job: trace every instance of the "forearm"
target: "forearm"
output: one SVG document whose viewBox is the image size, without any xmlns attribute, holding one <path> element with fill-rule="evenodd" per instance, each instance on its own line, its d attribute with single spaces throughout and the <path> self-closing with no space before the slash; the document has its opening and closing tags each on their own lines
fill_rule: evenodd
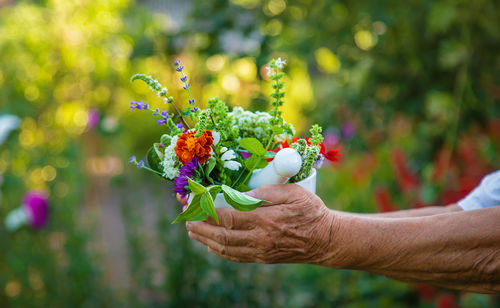
<svg viewBox="0 0 500 308">
<path fill-rule="evenodd" d="M 337 220 L 332 226 L 332 236 L 330 248 L 318 264 L 338 268 L 356 269 L 387 276 L 398 280 L 410 282 L 425 282 L 445 287 L 478 292 L 500 292 L 500 207 L 475 211 L 465 211 L 415 218 L 381 218 L 363 217 L 346 213 L 336 214 Z"/>
<path fill-rule="evenodd" d="M 461 208 L 456 204 L 452 204 L 447 206 L 432 206 L 415 209 L 404 210 L 389 212 L 380 213 L 360 214 L 356 214 L 361 216 L 379 218 L 392 218 L 415 217 L 419 217 L 428 216 L 446 213 L 461 211 Z"/>
</svg>

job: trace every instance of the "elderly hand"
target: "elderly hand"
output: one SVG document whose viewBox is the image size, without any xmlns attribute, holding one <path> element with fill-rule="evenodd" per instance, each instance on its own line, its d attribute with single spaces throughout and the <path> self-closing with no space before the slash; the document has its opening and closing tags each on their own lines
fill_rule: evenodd
<svg viewBox="0 0 500 308">
<path fill-rule="evenodd" d="M 271 205 L 266 205 L 249 212 L 240 212 L 233 209 L 217 209 L 220 225 L 210 218 L 206 221 L 186 222 L 190 237 L 208 246 L 208 250 L 228 260 L 240 262 L 277 263 L 304 263 L 319 264 L 323 262 L 331 244 L 332 234 L 335 230 L 335 214 L 326 207 L 320 198 L 295 184 L 287 184 L 285 185 L 267 185 L 250 192 L 248 194 L 260 199 L 270 201 Z"/>
</svg>

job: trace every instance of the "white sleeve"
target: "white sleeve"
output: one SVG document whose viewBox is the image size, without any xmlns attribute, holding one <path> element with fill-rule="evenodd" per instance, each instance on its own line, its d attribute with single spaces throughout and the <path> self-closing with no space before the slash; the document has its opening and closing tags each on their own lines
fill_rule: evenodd
<svg viewBox="0 0 500 308">
<path fill-rule="evenodd" d="M 484 208 L 494 206 L 500 206 L 500 170 L 499 170 L 484 177 L 479 185 L 470 193 L 464 198 L 458 202 L 459 207 L 465 210 L 472 210 Z"/>
</svg>

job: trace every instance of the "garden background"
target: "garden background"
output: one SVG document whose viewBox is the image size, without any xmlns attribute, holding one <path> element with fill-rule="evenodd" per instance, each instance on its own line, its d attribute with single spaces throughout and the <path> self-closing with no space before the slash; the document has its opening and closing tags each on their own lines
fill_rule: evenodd
<svg viewBox="0 0 500 308">
<path fill-rule="evenodd" d="M 317 122 L 325 127 L 327 147 L 338 147 L 342 153 L 341 161 L 320 170 L 318 194 L 330 208 L 356 212 L 375 212 L 453 203 L 468 193 L 485 174 L 500 167 L 500 2 L 492 0 L 327 1 L 295 0 L 168 1 L 86 0 L 16 1 L 0 0 L 0 114 L 18 115 L 21 124 L 0 145 L 0 219 L 21 203 L 24 192 L 34 189 L 48 193 L 52 212 L 48 226 L 39 232 L 25 228 L 11 234 L 0 224 L 0 307 L 154 307 L 158 306 L 255 307 L 498 307 L 499 297 L 449 291 L 421 284 L 407 284 L 364 273 L 298 265 L 263 265 L 230 263 L 209 254 L 203 246 L 189 240 L 183 224 L 170 225 L 179 208 L 168 184 L 127 164 L 128 156 L 142 154 L 161 136 L 161 128 L 145 114 L 129 111 L 130 99 L 143 100 L 158 108 L 162 105 L 143 84 L 128 82 L 132 73 L 145 72 L 158 78 L 178 101 L 188 101 L 173 68 L 173 60 L 181 59 L 192 81 L 192 91 L 202 106 L 210 96 L 219 96 L 232 105 L 263 111 L 268 107 L 269 84 L 263 77 L 263 67 L 270 58 L 281 56 L 288 62 L 284 114 L 303 136 L 309 124 Z"/>
</svg>

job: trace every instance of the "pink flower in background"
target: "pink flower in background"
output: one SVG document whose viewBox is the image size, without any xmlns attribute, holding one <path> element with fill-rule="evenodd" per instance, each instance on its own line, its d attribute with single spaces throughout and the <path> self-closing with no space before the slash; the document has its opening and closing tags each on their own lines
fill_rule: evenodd
<svg viewBox="0 0 500 308">
<path fill-rule="evenodd" d="M 326 148 L 330 148 L 336 146 L 339 141 L 340 138 L 339 138 L 338 134 L 329 132 L 324 136 L 324 140 L 323 142 Z"/>
<path fill-rule="evenodd" d="M 93 108 L 88 111 L 88 119 L 87 126 L 89 130 L 93 130 L 97 128 L 99 121 L 100 115 L 99 111 L 95 108 Z"/>
<path fill-rule="evenodd" d="M 34 229 L 41 229 L 47 224 L 49 213 L 49 204 L 47 196 L 42 192 L 34 191 L 30 191 L 25 194 L 21 206 L 9 212 L 5 219 L 5 226 L 8 231 L 15 231 L 24 226 L 27 225 Z"/>
<path fill-rule="evenodd" d="M 341 133 L 341 136 L 345 139 L 350 139 L 354 136 L 356 129 L 354 123 L 348 121 L 343 124 L 340 129 Z"/>
<path fill-rule="evenodd" d="M 47 196 L 43 192 L 31 191 L 24 196 L 22 207 L 28 214 L 28 222 L 32 228 L 38 229 L 43 228 L 46 224 L 48 220 L 49 212 L 49 205 Z"/>
</svg>

